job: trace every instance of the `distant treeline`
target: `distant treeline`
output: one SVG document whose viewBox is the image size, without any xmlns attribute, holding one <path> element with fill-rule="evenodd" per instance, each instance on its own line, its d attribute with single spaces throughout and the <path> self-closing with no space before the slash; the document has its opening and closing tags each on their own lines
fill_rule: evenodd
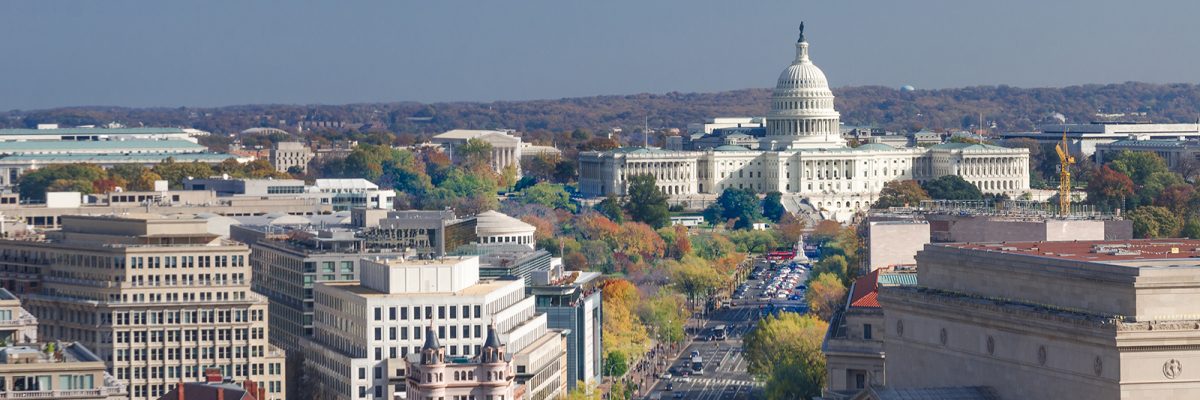
<svg viewBox="0 0 1200 400">
<path fill-rule="evenodd" d="M 522 101 L 423 103 L 410 102 L 337 105 L 245 105 L 210 108 L 186 108 L 69 107 L 45 110 L 0 112 L 0 127 L 33 127 L 40 123 L 55 123 L 70 126 L 117 122 L 130 126 L 171 126 L 192 127 L 220 134 L 233 133 L 252 127 L 277 127 L 294 132 L 300 120 L 313 132 L 391 132 L 414 141 L 453 128 L 488 129 L 512 128 L 541 138 L 578 129 L 600 132 L 617 126 L 628 131 L 640 130 L 648 117 L 650 127 L 681 127 L 713 117 L 766 115 L 770 89 L 748 89 L 714 93 L 685 93 L 645 94 Z M 881 86 L 847 87 L 834 90 L 843 122 L 848 125 L 870 125 L 900 132 L 919 129 L 950 130 L 974 128 L 980 119 L 999 130 L 1029 130 L 1042 123 L 1053 123 L 1058 113 L 1071 122 L 1094 121 L 1096 113 L 1145 113 L 1145 119 L 1158 122 L 1195 122 L 1200 114 L 1200 85 L 1131 83 L 1026 89 L 1006 86 L 985 86 L 904 92 Z"/>
</svg>

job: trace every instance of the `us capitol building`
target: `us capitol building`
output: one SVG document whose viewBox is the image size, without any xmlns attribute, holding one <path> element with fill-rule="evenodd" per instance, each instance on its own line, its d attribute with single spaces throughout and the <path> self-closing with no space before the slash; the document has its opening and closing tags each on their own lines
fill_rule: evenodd
<svg viewBox="0 0 1200 400">
<path fill-rule="evenodd" d="M 846 219 L 856 211 L 869 208 L 887 181 L 912 179 L 921 182 L 947 175 L 957 175 L 976 185 L 985 193 L 1016 195 L 1029 189 L 1028 150 L 982 144 L 950 143 L 924 148 L 897 148 L 882 144 L 871 144 L 850 148 L 840 134 L 840 114 L 834 109 L 834 97 L 824 73 L 810 60 L 809 47 L 801 28 L 800 38 L 796 44 L 796 58 L 780 75 L 772 95 L 770 111 L 766 118 L 766 135 L 758 139 L 758 149 L 732 145 L 726 145 L 703 151 L 672 151 L 648 147 L 628 147 L 602 152 L 585 152 L 580 155 L 580 193 L 588 197 L 625 196 L 629 177 L 648 174 L 655 176 L 658 187 L 675 200 L 712 198 L 728 188 L 748 188 L 760 193 L 776 191 L 784 194 L 786 206 L 806 204 L 827 218 Z"/>
</svg>

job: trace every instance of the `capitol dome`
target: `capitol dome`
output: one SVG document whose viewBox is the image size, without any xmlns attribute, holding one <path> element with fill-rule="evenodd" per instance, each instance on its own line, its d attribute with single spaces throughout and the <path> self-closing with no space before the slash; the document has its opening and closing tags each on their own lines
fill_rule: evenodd
<svg viewBox="0 0 1200 400">
<path fill-rule="evenodd" d="M 796 56 L 792 63 L 782 71 L 772 94 L 771 107 L 767 117 L 767 134 L 762 147 L 776 150 L 829 148 L 846 147 L 840 133 L 840 115 L 834 108 L 834 97 L 824 72 L 812 62 L 809 56 L 809 43 L 805 40 L 802 25 L 800 38 L 796 44 Z"/>
</svg>

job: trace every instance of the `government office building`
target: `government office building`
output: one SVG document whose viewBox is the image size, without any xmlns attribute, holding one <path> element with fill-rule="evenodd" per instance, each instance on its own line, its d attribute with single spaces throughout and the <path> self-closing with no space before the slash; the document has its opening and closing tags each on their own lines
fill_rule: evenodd
<svg viewBox="0 0 1200 400">
<path fill-rule="evenodd" d="M 267 342 L 267 300 L 250 289 L 249 249 L 245 245 L 226 241 L 208 232 L 204 219 L 150 215 L 105 216 L 61 216 L 61 230 L 49 233 L 44 240 L 0 240 L 0 272 L 34 278 L 16 288 L 28 311 L 37 317 L 39 339 L 81 342 L 98 356 L 133 399 L 156 399 L 181 381 L 200 381 L 206 368 L 215 368 L 234 381 L 254 380 L 266 388 L 267 400 L 284 400 L 284 353 Z"/>
<path fill-rule="evenodd" d="M 1016 195 L 1029 189 L 1027 149 L 1002 147 L 984 144 L 950 143 L 924 148 L 898 148 L 878 143 L 849 148 L 840 131 L 840 114 L 834 109 L 834 97 L 824 73 L 809 58 L 809 44 L 802 35 L 796 46 L 796 58 L 779 76 L 765 123 L 765 136 L 758 138 L 756 147 L 725 145 L 701 151 L 676 151 L 645 147 L 630 147 L 600 152 L 580 153 L 579 193 L 589 197 L 624 196 L 629 178 L 639 175 L 653 175 L 662 192 L 677 200 L 718 195 L 725 189 L 750 189 L 760 193 L 778 191 L 789 197 L 804 199 L 815 209 L 837 219 L 845 219 L 858 210 L 869 208 L 886 182 L 897 180 L 930 180 L 947 175 L 957 175 L 979 187 L 985 193 Z"/>
</svg>

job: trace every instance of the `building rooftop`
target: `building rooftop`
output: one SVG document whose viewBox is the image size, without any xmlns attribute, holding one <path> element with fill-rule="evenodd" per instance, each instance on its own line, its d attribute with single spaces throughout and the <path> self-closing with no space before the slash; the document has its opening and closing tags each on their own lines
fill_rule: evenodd
<svg viewBox="0 0 1200 400">
<path fill-rule="evenodd" d="M 20 161 L 25 162 L 33 161 L 45 163 L 132 163 L 159 162 L 168 158 L 172 158 L 179 162 L 190 162 L 194 161 L 209 162 L 218 162 L 233 158 L 237 156 L 223 153 L 180 153 L 152 152 L 150 153 L 122 154 L 50 154 L 16 155 L 0 158 L 4 162 Z"/>
<path fill-rule="evenodd" d="M 27 151 L 101 151 L 124 150 L 161 149 L 175 149 L 201 152 L 208 149 L 204 146 L 185 140 L 166 140 L 134 139 L 130 140 L 71 141 L 65 140 L 5 141 L 0 143 L 0 153 L 19 153 Z"/>
<path fill-rule="evenodd" d="M 1058 259 L 1117 265 L 1152 267 L 1177 266 L 1183 265 L 1195 267 L 1200 266 L 1200 240 L 1188 239 L 1140 239 L 1138 240 L 1086 241 L 1009 242 L 993 243 L 957 243 L 943 245 L 947 247 L 1043 257 Z M 1177 263 L 1164 263 L 1163 260 L 1182 260 Z"/>
<path fill-rule="evenodd" d="M 81 344 L 69 342 L 55 343 L 55 352 L 51 353 L 44 352 L 48 343 L 11 345 L 0 347 L 0 365 L 9 364 L 53 363 L 62 362 L 103 362 L 101 359 Z"/>
<path fill-rule="evenodd" d="M 340 281 L 338 282 L 327 282 L 319 283 L 325 285 L 343 290 L 365 297 L 391 297 L 414 296 L 425 296 L 441 294 L 445 294 L 447 292 L 413 292 L 389 293 L 385 292 L 361 285 L 360 281 Z M 520 280 L 495 279 L 496 280 L 483 280 L 473 285 L 467 287 L 455 294 L 459 296 L 480 296 L 508 286 L 516 282 L 520 283 Z"/>
<path fill-rule="evenodd" d="M 11 135 L 106 135 L 151 134 L 180 133 L 185 134 L 190 132 L 182 128 L 164 127 L 145 127 L 123 128 L 94 128 L 64 128 L 42 129 L 27 129 L 23 128 L 5 129 L 0 129 L 0 136 Z"/>
<path fill-rule="evenodd" d="M 531 233 L 537 228 L 518 219 L 499 212 L 489 210 L 479 214 L 476 217 L 477 224 L 476 231 L 478 236 L 491 236 L 505 234 L 524 234 Z"/>
</svg>

